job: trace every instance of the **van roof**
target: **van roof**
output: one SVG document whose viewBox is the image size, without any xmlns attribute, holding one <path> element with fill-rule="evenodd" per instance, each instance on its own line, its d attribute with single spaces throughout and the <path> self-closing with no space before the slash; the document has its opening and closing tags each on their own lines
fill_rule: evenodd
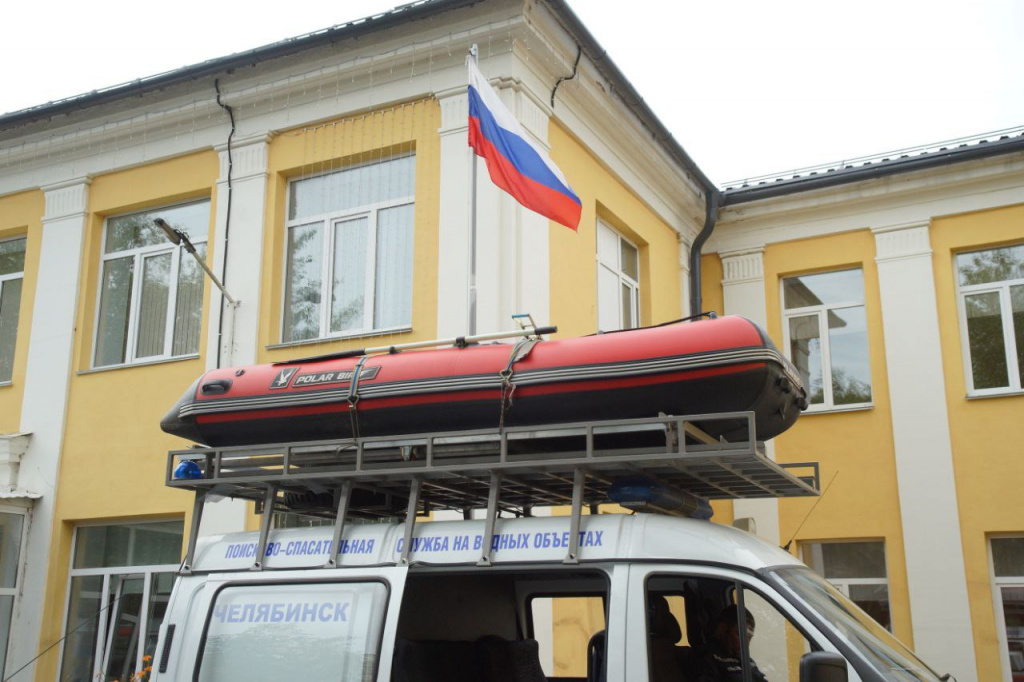
<svg viewBox="0 0 1024 682">
<path fill-rule="evenodd" d="M 708 521 L 652 515 L 605 514 L 581 517 L 579 555 L 580 562 L 666 560 L 725 564 L 753 570 L 775 565 L 800 565 L 792 555 L 745 532 Z M 568 551 L 570 516 L 497 519 L 490 558 L 492 565 L 563 562 Z M 410 565 L 453 566 L 475 565 L 481 556 L 485 520 L 423 522 L 415 525 L 409 556 Z M 353 567 L 398 564 L 404 544 L 404 526 L 400 524 L 348 524 L 339 546 L 338 567 Z M 332 527 L 271 530 L 263 566 L 267 569 L 298 569 L 323 567 L 327 561 L 332 542 Z M 192 568 L 195 572 L 247 570 L 254 564 L 259 533 L 250 532 L 200 538 Z"/>
</svg>

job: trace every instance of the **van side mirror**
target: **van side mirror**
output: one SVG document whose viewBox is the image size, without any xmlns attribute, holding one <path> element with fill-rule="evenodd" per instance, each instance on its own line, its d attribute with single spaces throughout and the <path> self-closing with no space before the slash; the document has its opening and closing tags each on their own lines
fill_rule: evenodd
<svg viewBox="0 0 1024 682">
<path fill-rule="evenodd" d="M 805 654 L 801 659 L 799 673 L 799 682 L 848 682 L 847 661 L 837 653 L 822 651 L 815 651 Z"/>
</svg>

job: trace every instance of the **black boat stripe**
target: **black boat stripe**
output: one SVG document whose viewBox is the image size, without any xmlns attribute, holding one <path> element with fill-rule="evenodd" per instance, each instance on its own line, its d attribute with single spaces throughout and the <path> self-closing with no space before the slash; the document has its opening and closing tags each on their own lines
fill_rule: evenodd
<svg viewBox="0 0 1024 682">
<path fill-rule="evenodd" d="M 585 365 L 522 371 L 515 374 L 515 384 L 524 386 L 558 382 L 594 380 L 648 375 L 663 372 L 683 371 L 756 361 L 769 361 L 777 363 L 790 378 L 800 382 L 788 360 L 776 350 L 761 347 L 736 350 L 719 351 L 697 355 L 676 356 L 600 365 Z M 187 404 L 180 409 L 179 416 L 297 407 L 335 402 L 347 396 L 348 391 L 347 387 L 305 392 L 298 394 L 280 394 L 237 398 Z M 361 395 L 366 398 L 382 398 L 400 395 L 498 389 L 502 383 L 496 373 L 459 377 L 433 378 L 361 385 Z"/>
</svg>

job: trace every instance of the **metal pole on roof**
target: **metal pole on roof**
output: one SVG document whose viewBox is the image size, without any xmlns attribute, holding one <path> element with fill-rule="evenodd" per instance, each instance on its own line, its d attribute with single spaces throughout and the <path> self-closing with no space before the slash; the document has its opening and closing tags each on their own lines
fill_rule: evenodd
<svg viewBox="0 0 1024 682">
<path fill-rule="evenodd" d="M 470 147 L 471 163 L 471 190 L 470 213 L 469 256 L 468 309 L 468 334 L 473 336 L 476 332 L 477 289 L 476 282 L 476 270 L 477 250 L 476 246 L 477 226 L 477 153 Z M 478 59 L 478 46 L 474 43 L 470 49 L 467 59 L 472 60 L 472 64 L 476 66 Z"/>
</svg>

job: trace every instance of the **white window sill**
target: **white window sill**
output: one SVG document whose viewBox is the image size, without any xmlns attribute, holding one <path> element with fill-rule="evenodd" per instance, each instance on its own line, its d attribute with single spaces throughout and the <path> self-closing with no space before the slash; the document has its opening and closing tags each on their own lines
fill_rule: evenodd
<svg viewBox="0 0 1024 682">
<path fill-rule="evenodd" d="M 316 345 L 322 345 L 339 341 L 343 341 L 364 338 L 372 338 L 412 332 L 412 326 L 406 327 L 391 328 L 358 333 L 350 335 L 323 337 L 298 341 L 287 342 L 269 345 L 264 348 L 267 350 L 271 350 Z"/>
<path fill-rule="evenodd" d="M 983 393 L 979 392 L 969 393 L 965 396 L 967 400 L 975 400 L 982 399 L 1024 395 L 1024 390 L 1018 389 L 1001 389 Z"/>
<path fill-rule="evenodd" d="M 155 360 L 133 362 L 92 368 L 76 372 L 76 375 L 84 375 L 126 369 L 178 362 L 200 358 L 199 354 L 191 354 L 189 355 L 177 356 L 170 358 L 163 358 Z"/>
<path fill-rule="evenodd" d="M 836 406 L 826 408 L 824 407 L 815 408 L 813 407 L 809 408 L 802 413 L 803 416 L 817 414 L 829 414 L 860 411 L 872 410 L 874 407 L 873 403 L 863 403 L 863 404 Z"/>
<path fill-rule="evenodd" d="M 2 381 L 4 382 L 0 382 L 0 388 L 12 386 L 13 385 L 13 381 Z"/>
</svg>

